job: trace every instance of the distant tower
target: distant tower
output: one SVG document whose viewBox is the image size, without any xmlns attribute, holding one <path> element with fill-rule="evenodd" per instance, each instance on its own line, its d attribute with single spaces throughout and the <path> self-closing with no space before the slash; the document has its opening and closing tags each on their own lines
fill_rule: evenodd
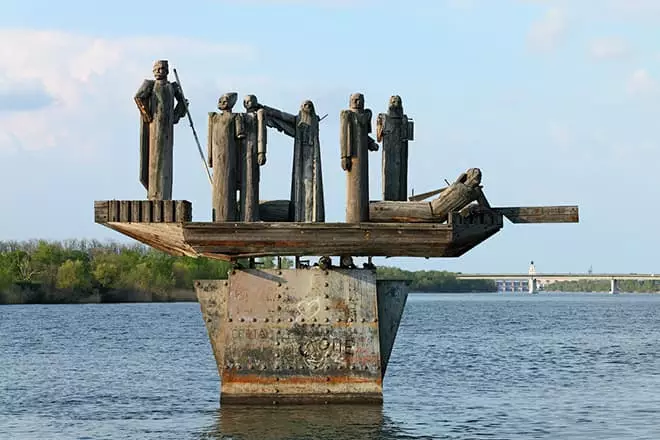
<svg viewBox="0 0 660 440">
<path fill-rule="evenodd" d="M 588 270 L 588 274 L 591 275 L 593 273 L 593 269 L 591 265 Z"/>
<path fill-rule="evenodd" d="M 535 268 L 533 260 L 532 262 L 531 260 L 528 272 L 529 275 L 536 275 L 536 271 Z"/>
</svg>

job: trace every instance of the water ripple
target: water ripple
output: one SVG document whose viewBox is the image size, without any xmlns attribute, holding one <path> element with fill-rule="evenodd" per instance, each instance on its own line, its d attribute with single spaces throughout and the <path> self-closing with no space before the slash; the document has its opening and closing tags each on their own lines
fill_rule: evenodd
<svg viewBox="0 0 660 440">
<path fill-rule="evenodd" d="M 383 439 L 394 440 L 459 439 L 660 439 L 660 343 L 660 296 L 644 295 L 410 295 L 384 383 L 385 402 L 384 406 L 218 407 L 219 384 L 214 360 L 197 304 L 142 304 L 34 306 L 0 306 L 0 438 L 25 439 Z"/>
</svg>

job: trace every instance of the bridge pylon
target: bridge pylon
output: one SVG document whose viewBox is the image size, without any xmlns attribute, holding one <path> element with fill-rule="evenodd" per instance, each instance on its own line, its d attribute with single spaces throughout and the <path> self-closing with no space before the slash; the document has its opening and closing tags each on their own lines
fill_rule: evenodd
<svg viewBox="0 0 660 440">
<path fill-rule="evenodd" d="M 619 286 L 619 280 L 612 278 L 611 280 L 610 289 L 610 293 L 612 294 L 616 294 L 620 293 Z"/>
</svg>

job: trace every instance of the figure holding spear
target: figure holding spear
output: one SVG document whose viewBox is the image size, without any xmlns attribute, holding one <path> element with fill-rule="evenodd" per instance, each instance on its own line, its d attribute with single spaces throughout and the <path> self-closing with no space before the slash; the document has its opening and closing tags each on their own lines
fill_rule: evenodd
<svg viewBox="0 0 660 440">
<path fill-rule="evenodd" d="M 147 199 L 152 200 L 172 200 L 173 156 L 173 145 L 174 125 L 186 114 L 187 104 L 180 87 L 177 83 L 168 81 L 169 68 L 167 60 L 157 60 L 153 67 L 154 80 L 145 79 L 134 98 L 141 115 L 140 146 L 140 180 L 147 191 Z"/>
<path fill-rule="evenodd" d="M 171 82 L 167 79 L 169 72 L 169 65 L 167 60 L 158 60 L 153 65 L 154 80 L 145 80 L 139 89 L 134 98 L 141 115 L 140 148 L 140 181 L 148 192 L 147 199 L 152 200 L 172 200 L 173 172 L 173 147 L 174 127 L 184 115 L 187 115 L 199 150 L 205 165 L 206 165 L 188 108 L 188 102 L 184 96 L 176 70 L 174 72 L 177 82 Z M 206 166 L 207 175 L 211 179 L 210 173 Z"/>
</svg>

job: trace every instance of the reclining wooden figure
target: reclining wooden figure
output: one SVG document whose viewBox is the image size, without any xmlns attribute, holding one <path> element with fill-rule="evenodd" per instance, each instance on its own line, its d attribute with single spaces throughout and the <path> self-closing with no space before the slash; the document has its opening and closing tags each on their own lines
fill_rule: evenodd
<svg viewBox="0 0 660 440">
<path fill-rule="evenodd" d="M 420 201 L 383 201 L 371 202 L 369 218 L 373 222 L 427 222 L 442 223 L 447 221 L 450 212 L 457 212 L 474 202 L 484 209 L 490 209 L 490 206 L 482 190 L 481 181 L 482 174 L 479 168 L 471 168 L 459 176 L 454 183 L 445 188 L 427 193 L 421 198 L 416 199 Z M 428 203 L 420 200 L 439 193 L 437 198 Z"/>
<path fill-rule="evenodd" d="M 450 214 L 455 211 L 466 217 L 485 212 L 495 212 L 504 216 L 514 223 L 572 223 L 578 221 L 578 208 L 574 206 L 507 207 L 491 207 L 483 192 L 481 182 L 482 174 L 479 168 L 471 168 L 459 176 L 454 183 L 447 187 L 410 197 L 408 202 L 394 201 L 370 201 L 370 221 L 386 223 L 442 223 L 447 221 Z M 422 201 L 437 194 L 435 199 L 430 202 Z"/>
</svg>

